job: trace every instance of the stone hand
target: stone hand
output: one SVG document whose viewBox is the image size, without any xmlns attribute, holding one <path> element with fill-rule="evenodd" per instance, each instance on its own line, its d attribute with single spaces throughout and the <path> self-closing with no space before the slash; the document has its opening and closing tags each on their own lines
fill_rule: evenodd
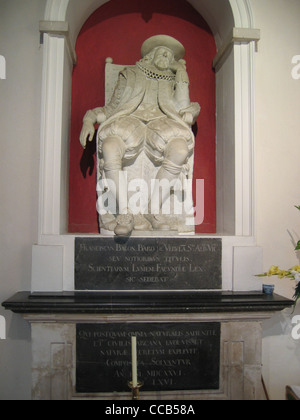
<svg viewBox="0 0 300 420">
<path fill-rule="evenodd" d="M 105 113 L 101 107 L 97 115 L 97 123 L 100 124 L 101 124 L 106 121 L 107 118 Z"/>
<path fill-rule="evenodd" d="M 90 122 L 84 122 L 81 132 L 80 137 L 80 143 L 85 150 L 88 139 L 91 143 L 92 142 L 95 132 L 95 128 L 93 124 Z"/>
<path fill-rule="evenodd" d="M 178 61 L 173 61 L 170 65 L 170 70 L 174 72 L 175 74 L 179 71 L 183 71 L 186 72 L 186 61 L 182 59 Z"/>
<path fill-rule="evenodd" d="M 186 114 L 185 112 L 182 116 L 183 121 L 190 126 L 194 125 L 193 124 L 193 121 L 194 119 L 192 114 L 188 112 Z"/>
</svg>

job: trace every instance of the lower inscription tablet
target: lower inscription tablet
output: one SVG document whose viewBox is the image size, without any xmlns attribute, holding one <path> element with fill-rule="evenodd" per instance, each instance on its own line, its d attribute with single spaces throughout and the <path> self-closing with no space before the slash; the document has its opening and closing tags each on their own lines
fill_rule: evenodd
<svg viewBox="0 0 300 420">
<path fill-rule="evenodd" d="M 131 379 L 131 336 L 136 335 L 138 346 L 138 378 L 145 383 L 141 391 L 203 390 L 219 389 L 220 353 L 220 323 L 154 323 L 136 324 L 77 324 L 77 331 L 76 392 L 82 393 L 129 392 L 128 383 Z"/>
</svg>

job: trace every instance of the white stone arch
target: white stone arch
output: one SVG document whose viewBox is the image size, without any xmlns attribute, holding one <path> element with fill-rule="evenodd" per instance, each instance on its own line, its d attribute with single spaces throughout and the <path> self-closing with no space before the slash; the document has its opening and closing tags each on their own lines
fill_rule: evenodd
<svg viewBox="0 0 300 420">
<path fill-rule="evenodd" d="M 227 255 L 232 255 L 232 246 L 253 246 L 255 242 L 255 209 L 254 122 L 254 76 L 253 63 L 255 52 L 255 43 L 259 38 L 258 31 L 254 29 L 254 24 L 250 0 L 187 0 L 205 19 L 213 32 L 219 52 L 214 62 L 217 81 L 217 230 L 219 235 L 230 244 Z M 87 19 L 96 9 L 111 0 L 47 0 L 44 19 L 40 26 L 44 35 L 43 87 L 42 96 L 41 145 L 40 181 L 39 245 L 64 245 L 64 256 L 68 256 L 69 262 L 62 265 L 63 289 L 72 289 L 72 249 L 69 250 L 70 238 L 67 234 L 68 192 L 68 164 L 69 148 L 72 68 L 76 60 L 75 43 L 80 30 Z M 232 289 L 233 265 L 231 256 L 231 262 L 226 262 L 225 289 Z"/>
<path fill-rule="evenodd" d="M 69 5 L 69 0 L 47 0 L 46 8 L 45 13 L 45 20 L 52 21 L 65 21 L 67 9 Z"/>
<path fill-rule="evenodd" d="M 229 31 L 232 27 L 247 28 L 253 28 L 253 18 L 252 9 L 249 0 L 215 0 L 187 0 L 204 18 L 207 22 L 212 30 L 216 40 L 217 45 L 219 48 L 224 41 Z M 48 0 L 46 5 L 45 16 L 45 21 L 69 21 L 72 33 L 71 36 L 75 40 L 81 28 L 88 17 L 101 6 L 110 0 L 80 0 Z"/>
</svg>

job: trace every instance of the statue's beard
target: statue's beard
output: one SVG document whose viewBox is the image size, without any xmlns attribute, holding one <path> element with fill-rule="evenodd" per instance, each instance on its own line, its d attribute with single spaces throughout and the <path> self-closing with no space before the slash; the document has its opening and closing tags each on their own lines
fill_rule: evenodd
<svg viewBox="0 0 300 420">
<path fill-rule="evenodd" d="M 170 64 L 170 62 L 168 58 L 162 57 L 157 57 L 153 62 L 154 66 L 159 70 L 161 71 L 165 71 L 169 70 Z"/>
</svg>

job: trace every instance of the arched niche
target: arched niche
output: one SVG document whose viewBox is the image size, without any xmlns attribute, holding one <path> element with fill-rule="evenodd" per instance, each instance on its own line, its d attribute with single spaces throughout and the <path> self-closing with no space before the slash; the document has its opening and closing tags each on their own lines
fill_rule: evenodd
<svg viewBox="0 0 300 420">
<path fill-rule="evenodd" d="M 254 48 L 253 43 L 244 41 L 233 43 L 230 47 L 230 36 L 234 27 L 249 29 L 253 27 L 251 10 L 248 0 L 225 0 L 221 2 L 217 0 L 188 0 L 192 5 L 205 19 L 213 32 L 219 52 L 225 51 L 218 64 L 217 82 L 217 233 L 241 236 L 250 236 L 254 234 L 253 167 L 253 78 L 252 71 Z M 70 112 L 70 95 L 72 70 L 75 58 L 74 47 L 77 36 L 84 22 L 97 8 L 108 1 L 102 0 L 48 0 L 45 13 L 45 21 L 52 24 L 52 31 L 44 28 L 44 81 L 43 102 L 41 187 L 42 191 L 40 206 L 40 234 L 63 234 L 67 232 L 67 211 L 68 147 Z M 64 23 L 64 30 L 59 28 L 59 22 Z"/>
<path fill-rule="evenodd" d="M 255 196 L 254 183 L 255 179 L 254 150 L 254 88 L 253 65 L 255 50 L 255 43 L 259 38 L 258 31 L 253 28 L 253 17 L 249 0 L 187 0 L 206 21 L 212 30 L 218 50 L 214 63 L 216 71 L 217 95 L 217 149 L 216 153 L 217 171 L 217 235 L 224 238 L 223 243 L 229 246 L 224 251 L 223 289 L 233 289 L 233 274 L 232 247 L 237 246 L 247 247 L 255 245 Z M 109 0 L 47 0 L 44 20 L 40 26 L 43 37 L 43 80 L 41 134 L 39 238 L 39 245 L 63 245 L 62 284 L 56 289 L 73 290 L 73 257 L 72 238 L 67 234 L 69 153 L 72 69 L 76 61 L 75 46 L 76 39 L 83 24 L 93 12 Z"/>
<path fill-rule="evenodd" d="M 82 120 L 87 110 L 103 105 L 105 101 L 105 59 L 112 56 L 115 64 L 134 64 L 140 57 L 141 46 L 146 38 L 163 32 L 178 39 L 185 46 L 190 84 L 190 97 L 192 102 L 200 102 L 201 112 L 194 129 L 195 144 L 194 186 L 197 180 L 204 180 L 204 217 L 201 224 L 195 226 L 198 234 L 216 234 L 216 111 L 215 73 L 212 67 L 212 63 L 216 55 L 216 45 L 214 37 L 205 21 L 186 0 L 174 0 L 167 2 L 156 0 L 145 2 L 138 0 L 112 0 L 96 10 L 85 22 L 77 38 L 76 47 L 77 61 L 72 78 L 72 101 L 70 145 L 69 208 L 69 233 L 97 234 L 99 232 L 98 219 L 95 203 L 96 179 L 96 141 L 89 143 L 84 151 L 78 140 L 82 126 Z M 194 197 L 196 204 L 196 195 L 194 187 Z M 198 205 L 200 201 L 198 193 Z"/>
</svg>

